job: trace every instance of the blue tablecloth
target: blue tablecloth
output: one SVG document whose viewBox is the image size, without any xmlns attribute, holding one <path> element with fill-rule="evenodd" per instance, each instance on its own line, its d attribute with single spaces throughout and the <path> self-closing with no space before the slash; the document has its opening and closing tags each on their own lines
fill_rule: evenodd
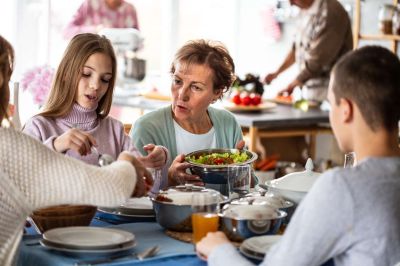
<svg viewBox="0 0 400 266">
<path fill-rule="evenodd" d="M 164 233 L 164 229 L 160 227 L 157 223 L 150 222 L 144 223 L 134 223 L 115 225 L 110 225 L 113 227 L 123 229 L 133 233 L 137 241 L 137 245 L 134 249 L 135 252 L 140 252 L 148 248 L 157 244 L 161 248 L 159 253 L 155 257 L 146 259 L 142 262 L 135 259 L 122 259 L 116 260 L 112 263 L 106 265 L 137 265 L 135 264 L 145 265 L 206 265 L 206 263 L 197 258 L 192 244 L 179 241 L 169 237 Z M 41 237 L 37 235 L 29 235 L 24 237 L 21 243 L 18 265 L 39 265 L 43 266 L 50 265 L 73 265 L 80 261 L 90 259 L 85 257 L 74 257 L 58 252 L 49 250 L 39 245 L 26 245 L 33 243 Z M 108 224 L 94 219 L 94 226 L 103 226 Z"/>
</svg>

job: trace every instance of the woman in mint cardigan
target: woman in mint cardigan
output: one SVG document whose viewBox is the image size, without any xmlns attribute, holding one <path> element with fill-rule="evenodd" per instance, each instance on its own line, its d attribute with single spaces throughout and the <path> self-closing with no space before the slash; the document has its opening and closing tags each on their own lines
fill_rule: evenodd
<svg viewBox="0 0 400 266">
<path fill-rule="evenodd" d="M 148 143 L 165 146 L 169 151 L 167 164 L 171 165 L 168 172 L 168 179 L 165 175 L 162 179 L 155 180 L 154 187 L 164 188 L 170 185 L 199 180 L 199 177 L 187 173 L 188 164 L 184 159 L 184 154 L 197 150 L 209 148 L 243 148 L 244 144 L 240 127 L 232 114 L 228 111 L 211 107 L 210 105 L 222 97 L 224 93 L 228 91 L 235 78 L 233 61 L 227 50 L 221 43 L 203 40 L 198 40 L 189 42 L 179 49 L 176 54 L 170 70 L 172 81 L 171 87 L 172 101 L 171 105 L 149 113 L 138 119 L 134 125 L 130 133 L 136 147 L 142 154 L 146 154 L 142 146 Z"/>
</svg>

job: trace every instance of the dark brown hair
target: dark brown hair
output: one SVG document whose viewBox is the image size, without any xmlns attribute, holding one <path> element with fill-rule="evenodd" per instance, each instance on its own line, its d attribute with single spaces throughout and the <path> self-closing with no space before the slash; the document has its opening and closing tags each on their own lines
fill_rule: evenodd
<svg viewBox="0 0 400 266">
<path fill-rule="evenodd" d="M 333 68 L 333 78 L 334 76 L 333 91 L 338 105 L 340 98 L 350 99 L 356 103 L 364 119 L 372 130 L 383 128 L 390 130 L 397 130 L 400 117 L 400 61 L 398 57 L 387 49 L 379 46 L 366 46 L 351 52 L 342 57 Z"/>
<path fill-rule="evenodd" d="M 235 66 L 233 60 L 228 51 L 223 44 L 219 42 L 200 39 L 187 42 L 184 46 L 179 49 L 176 54 L 171 66 L 170 72 L 174 74 L 175 70 L 176 64 L 180 63 L 184 63 L 186 67 L 192 64 L 205 65 L 211 69 L 213 73 L 213 88 L 214 92 L 222 91 L 223 93 L 229 90 L 231 85 L 235 80 Z"/>
<path fill-rule="evenodd" d="M 116 76 L 117 67 L 116 58 L 113 48 L 110 42 L 106 37 L 91 33 L 77 34 L 70 42 L 67 48 L 56 72 L 55 76 L 49 96 L 45 104 L 43 112 L 38 115 L 49 117 L 62 117 L 69 113 L 75 101 L 75 96 L 77 92 L 79 83 L 84 65 L 90 56 L 96 53 L 101 53 L 110 56 L 112 63 L 112 76 L 110 80 L 108 89 L 106 93 L 99 102 L 96 112 L 101 119 L 108 115 L 111 108 L 112 98 Z"/>
<path fill-rule="evenodd" d="M 7 110 L 9 99 L 9 81 L 13 71 L 14 59 L 14 52 L 12 47 L 10 43 L 0 35 L 0 124 L 3 119 L 8 119 Z"/>
</svg>

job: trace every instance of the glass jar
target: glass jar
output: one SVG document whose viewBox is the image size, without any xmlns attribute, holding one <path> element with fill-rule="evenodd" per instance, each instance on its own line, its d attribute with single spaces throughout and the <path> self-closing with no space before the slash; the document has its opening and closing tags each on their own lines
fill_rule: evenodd
<svg viewBox="0 0 400 266">
<path fill-rule="evenodd" d="M 394 13 L 392 21 L 393 30 L 393 34 L 398 35 L 400 35 L 400 10 L 397 8 Z"/>
<path fill-rule="evenodd" d="M 379 19 L 379 25 L 380 31 L 384 34 L 392 34 L 393 26 L 392 20 L 396 9 L 395 6 L 388 4 L 384 4 L 386 5 L 381 6 L 378 17 Z"/>
</svg>

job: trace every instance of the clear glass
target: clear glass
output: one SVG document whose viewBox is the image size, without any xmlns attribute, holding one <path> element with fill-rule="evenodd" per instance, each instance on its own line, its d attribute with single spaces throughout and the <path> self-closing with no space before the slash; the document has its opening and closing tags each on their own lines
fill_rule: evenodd
<svg viewBox="0 0 400 266">
<path fill-rule="evenodd" d="M 228 194 L 230 199 L 233 199 L 243 197 L 250 192 L 251 174 L 251 166 L 249 165 L 240 165 L 242 166 L 237 166 L 229 167 L 228 170 L 228 188 L 229 192 Z"/>
<path fill-rule="evenodd" d="M 348 168 L 353 167 L 356 165 L 356 156 L 355 152 L 350 152 L 345 154 L 344 163 L 344 168 Z"/>
<path fill-rule="evenodd" d="M 194 245 L 201 240 L 209 232 L 214 232 L 218 231 L 219 225 L 219 218 L 218 214 L 219 208 L 219 202 L 220 196 L 218 192 L 214 191 L 207 191 L 203 192 L 196 192 L 192 194 L 192 217 L 193 240 Z"/>
</svg>

